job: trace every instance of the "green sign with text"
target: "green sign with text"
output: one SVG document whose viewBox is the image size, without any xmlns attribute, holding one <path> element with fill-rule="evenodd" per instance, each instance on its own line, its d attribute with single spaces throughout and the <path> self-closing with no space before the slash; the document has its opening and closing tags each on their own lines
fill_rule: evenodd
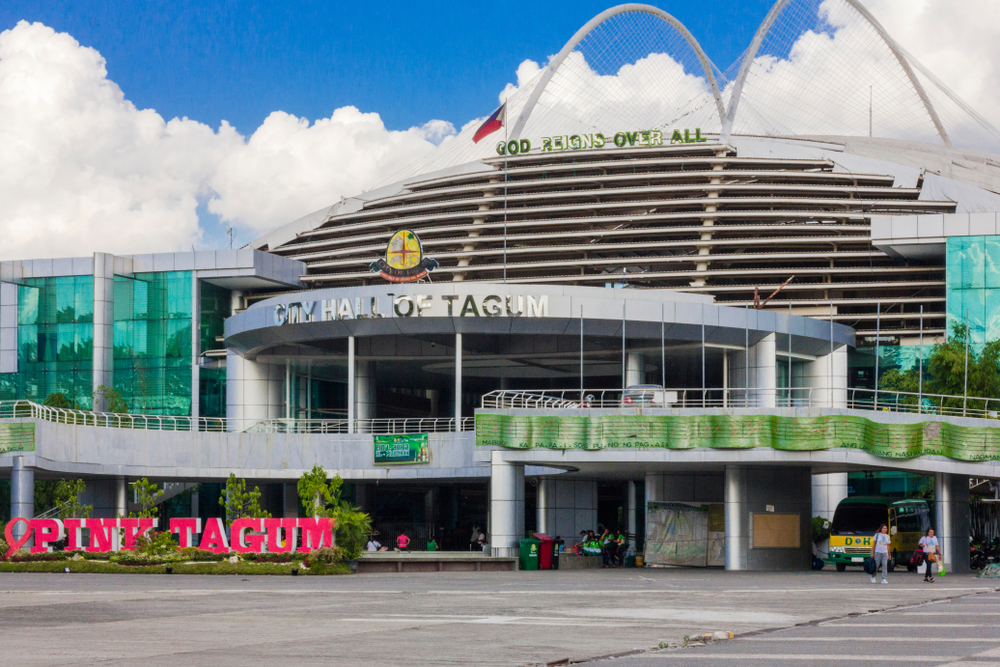
<svg viewBox="0 0 1000 667">
<path fill-rule="evenodd" d="M 398 464 L 421 464 L 430 462 L 430 452 L 427 432 L 418 434 L 382 435 L 374 435 L 374 461 L 375 465 Z"/>
<path fill-rule="evenodd" d="M 924 455 L 938 455 L 962 461 L 1000 461 L 1000 428 L 970 427 L 933 421 L 911 424 L 882 424 L 863 417 L 842 415 L 821 417 L 787 417 L 764 415 L 647 415 L 543 416 L 476 414 L 476 445 L 526 449 L 534 448 L 595 450 L 616 448 L 717 449 L 749 449 L 761 447 L 793 451 L 812 451 L 837 448 L 859 449 L 882 458 L 908 459 Z"/>
<path fill-rule="evenodd" d="M 35 452 L 35 424 L 30 422 L 25 423 L 12 423 L 0 424 L 0 453 L 11 452 Z"/>
</svg>

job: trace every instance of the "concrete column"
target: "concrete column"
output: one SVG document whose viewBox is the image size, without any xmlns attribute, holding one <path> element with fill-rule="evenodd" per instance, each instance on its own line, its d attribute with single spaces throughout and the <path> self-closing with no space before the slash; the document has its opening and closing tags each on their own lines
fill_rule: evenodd
<svg viewBox="0 0 1000 667">
<path fill-rule="evenodd" d="M 114 320 L 114 256 L 107 253 L 94 253 L 93 356 L 92 379 L 93 391 L 102 385 L 110 387 L 114 387 L 113 370 Z M 107 403 L 103 395 L 97 395 L 94 401 L 93 409 L 99 412 L 106 411 Z"/>
<path fill-rule="evenodd" d="M 538 478 L 536 510 L 536 524 L 540 533 L 551 534 L 550 530 L 554 529 L 554 516 L 550 519 L 550 509 L 554 500 L 554 480 L 543 478 Z"/>
<path fill-rule="evenodd" d="M 462 417 L 462 374 L 463 338 L 461 333 L 455 333 L 455 362 L 454 395 L 454 416 L 456 420 L 456 431 L 460 431 L 460 426 L 459 421 Z"/>
<path fill-rule="evenodd" d="M 270 418 L 269 407 L 272 401 L 270 386 L 270 369 L 268 365 L 245 359 L 234 351 L 227 351 L 227 416 L 229 420 L 229 430 L 242 431 L 256 423 Z"/>
<path fill-rule="evenodd" d="M 294 518 L 299 516 L 299 499 L 296 482 L 283 483 L 283 516 L 286 518 Z"/>
<path fill-rule="evenodd" d="M 356 382 L 355 377 L 356 373 L 355 336 L 348 336 L 348 357 L 347 361 L 348 373 L 348 385 L 347 408 L 348 430 L 349 433 L 355 433 L 356 405 Z"/>
<path fill-rule="evenodd" d="M 127 504 L 127 495 L 128 485 L 125 477 L 116 477 L 114 481 L 115 503 L 115 517 L 127 517 L 128 513 Z"/>
<path fill-rule="evenodd" d="M 192 298 L 191 369 L 192 374 L 191 387 L 191 415 L 193 419 L 198 419 L 200 415 L 200 355 L 201 331 L 200 284 L 196 272 L 192 272 Z"/>
<path fill-rule="evenodd" d="M 660 501 L 664 500 L 663 493 L 663 477 L 662 473 L 645 473 L 645 497 L 647 501 Z"/>
<path fill-rule="evenodd" d="M 490 542 L 492 555 L 499 557 L 516 556 L 518 552 L 518 541 L 523 533 L 523 510 L 524 506 L 523 465 L 503 461 L 503 452 L 494 450 L 491 454 L 490 503 Z M 520 509 L 520 522 L 517 521 Z M 518 484 L 519 479 L 523 484 Z"/>
<path fill-rule="evenodd" d="M 377 394 L 376 365 L 375 361 L 362 361 L 358 360 L 355 364 L 355 419 L 362 420 L 376 418 L 376 398 Z"/>
<path fill-rule="evenodd" d="M 10 515 L 12 519 L 19 517 L 30 519 L 34 517 L 34 472 L 32 468 L 25 466 L 23 456 L 15 456 L 12 461 Z M 19 539 L 26 532 L 26 527 L 23 522 L 18 522 L 14 529 L 14 536 Z M 30 541 L 26 546 L 31 546 L 34 541 Z"/>
<path fill-rule="evenodd" d="M 757 407 L 775 407 L 777 380 L 776 335 L 772 333 L 766 336 L 751 348 L 751 365 L 750 372 L 752 385 L 755 389 L 755 403 Z"/>
<path fill-rule="evenodd" d="M 793 379 L 793 386 L 812 388 L 809 392 L 801 390 L 794 392 L 795 397 L 804 408 L 808 399 L 808 404 L 815 407 L 847 408 L 847 387 L 848 359 L 847 346 L 843 346 L 831 353 L 816 358 L 816 360 L 794 366 L 796 375 Z"/>
<path fill-rule="evenodd" d="M 747 471 L 746 467 L 727 465 L 725 469 L 724 487 L 725 507 L 725 566 L 727 570 L 746 570 L 748 565 L 749 535 L 747 520 L 748 514 Z"/>
<path fill-rule="evenodd" d="M 638 353 L 628 353 L 626 356 L 626 387 L 645 383 L 645 376 L 643 355 Z"/>
<path fill-rule="evenodd" d="M 958 573 L 965 573 L 970 571 L 969 535 L 970 531 L 969 506 L 969 477 L 945 473 L 935 473 L 935 528 L 941 547 L 942 555 L 946 570 Z"/>
<path fill-rule="evenodd" d="M 812 516 L 819 516 L 832 521 L 834 513 L 839 502 L 848 496 L 848 478 L 847 473 L 812 474 Z M 816 544 L 822 558 L 829 552 L 829 539 Z"/>
<path fill-rule="evenodd" d="M 637 506 L 637 490 L 635 481 L 629 480 L 627 484 L 628 505 L 627 510 L 627 529 L 629 536 L 632 541 L 633 545 L 635 545 L 638 524 L 637 521 L 637 514 L 639 510 Z"/>
<path fill-rule="evenodd" d="M 192 490 L 191 497 L 191 518 L 198 518 L 200 515 L 200 496 L 199 487 L 195 486 Z"/>
</svg>

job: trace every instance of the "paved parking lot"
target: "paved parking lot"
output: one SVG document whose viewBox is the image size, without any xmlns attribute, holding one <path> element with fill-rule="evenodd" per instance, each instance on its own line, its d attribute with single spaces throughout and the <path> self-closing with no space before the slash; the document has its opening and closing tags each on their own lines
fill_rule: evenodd
<svg viewBox="0 0 1000 667">
<path fill-rule="evenodd" d="M 1000 594 L 994 592 L 917 605 L 906 608 L 824 622 L 677 650 L 668 650 L 589 663 L 595 667 L 690 667 L 701 665 L 716 667 L 808 664 L 812 667 L 861 667 L 892 664 L 962 667 L 1000 665 Z"/>
<path fill-rule="evenodd" d="M 607 662 L 611 665 L 734 664 L 748 660 L 746 652 L 757 653 L 754 664 L 773 664 L 777 654 L 818 655 L 865 654 L 877 641 L 857 637 L 904 637 L 908 647 L 920 635 L 950 640 L 910 651 L 913 664 L 939 664 L 921 658 L 950 659 L 997 638 L 997 615 L 971 624 L 981 610 L 1000 612 L 997 596 L 980 595 L 930 606 L 962 612 L 949 621 L 897 611 L 882 616 L 905 619 L 880 629 L 869 616 L 732 641 L 724 645 L 649 654 L 654 646 L 720 629 L 743 634 L 895 607 L 996 591 L 1000 581 L 950 575 L 933 585 L 922 584 L 920 575 L 898 574 L 889 586 L 875 586 L 861 573 L 738 573 L 680 569 L 543 572 L 358 575 L 339 577 L 257 577 L 114 575 L 0 575 L 0 633 L 4 667 L 54 665 L 163 666 L 180 664 L 226 666 L 283 665 L 538 665 L 566 658 L 577 661 L 636 651 L 646 652 Z M 968 643 L 981 635 L 982 644 Z"/>
</svg>

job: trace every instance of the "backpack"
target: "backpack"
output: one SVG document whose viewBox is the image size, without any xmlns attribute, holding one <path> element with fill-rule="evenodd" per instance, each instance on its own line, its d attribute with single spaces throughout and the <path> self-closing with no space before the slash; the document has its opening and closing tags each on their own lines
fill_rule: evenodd
<svg viewBox="0 0 1000 667">
<path fill-rule="evenodd" d="M 912 566 L 918 567 L 922 565 L 924 561 L 924 554 L 922 550 L 915 550 L 912 555 L 909 564 Z"/>
<path fill-rule="evenodd" d="M 877 570 L 877 566 L 875 560 L 869 556 L 864 559 L 863 567 L 864 571 L 871 576 L 875 576 Z"/>
</svg>

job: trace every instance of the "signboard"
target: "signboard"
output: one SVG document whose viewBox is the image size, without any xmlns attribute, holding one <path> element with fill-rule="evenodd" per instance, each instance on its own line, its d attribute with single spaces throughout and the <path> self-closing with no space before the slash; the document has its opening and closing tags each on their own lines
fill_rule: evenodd
<svg viewBox="0 0 1000 667">
<path fill-rule="evenodd" d="M 381 277 L 391 282 L 398 283 L 416 282 L 439 266 L 438 261 L 424 257 L 421 243 L 416 233 L 408 229 L 396 231 L 387 245 L 385 258 L 373 262 L 370 267 L 372 271 L 380 273 Z"/>
<path fill-rule="evenodd" d="M 177 534 L 180 548 L 196 546 L 200 549 L 217 553 L 263 553 L 291 553 L 295 548 L 301 533 L 302 543 L 297 549 L 297 553 L 308 553 L 313 550 L 334 545 L 333 532 L 334 520 L 329 518 L 243 518 L 235 520 L 231 526 L 232 544 L 229 538 L 222 518 L 194 518 L 171 518 L 169 524 L 169 532 Z M 65 551 L 83 551 L 95 553 L 135 550 L 138 538 L 158 525 L 158 519 L 149 518 L 93 519 L 35 519 L 15 518 L 6 524 L 5 537 L 10 548 L 6 555 L 8 558 L 35 536 L 30 553 L 52 552 L 54 543 L 66 539 Z M 26 530 L 18 539 L 14 537 L 14 528 L 20 523 L 25 524 Z M 88 530 L 88 539 L 84 541 L 83 530 Z M 194 539 L 200 534 L 200 540 Z"/>
<path fill-rule="evenodd" d="M 576 150 L 662 146 L 665 142 L 671 145 L 701 143 L 707 142 L 708 138 L 702 137 L 700 128 L 692 129 L 674 129 L 667 138 L 662 130 L 647 130 L 621 131 L 610 133 L 590 133 L 542 137 L 540 152 L 553 152 Z M 496 147 L 497 154 L 513 156 L 530 152 L 533 146 L 529 139 L 500 141 Z"/>
<path fill-rule="evenodd" d="M 278 304 L 273 307 L 273 321 L 276 326 L 302 323 L 392 317 L 406 318 L 415 317 L 459 317 L 464 318 L 515 317 L 540 318 L 549 316 L 549 295 L 510 295 L 502 296 L 494 294 L 442 294 L 435 296 L 422 294 L 406 295 L 391 295 L 392 299 L 381 299 L 377 297 L 332 298 L 319 301 L 303 301 Z M 381 306 L 388 301 L 388 308 L 385 313 Z"/>
<path fill-rule="evenodd" d="M 749 449 L 761 447 L 792 451 L 813 451 L 837 448 L 859 449 L 881 458 L 908 459 L 926 455 L 938 455 L 961 461 L 1000 461 L 1000 429 L 963 426 L 940 422 L 926 422 L 911 424 L 883 424 L 860 416 L 788 417 L 765 415 L 637 415 L 557 416 L 536 416 L 493 414 L 476 414 L 477 445 L 525 449 L 537 448 L 598 450 L 611 448 L 720 449 Z"/>
<path fill-rule="evenodd" d="M 13 452 L 35 452 L 35 425 L 32 421 L 23 423 L 10 423 L 0 424 L 0 453 Z"/>
<path fill-rule="evenodd" d="M 430 462 L 430 450 L 427 432 L 418 434 L 382 435 L 374 435 L 374 465 L 402 464 L 421 464 Z"/>
</svg>

